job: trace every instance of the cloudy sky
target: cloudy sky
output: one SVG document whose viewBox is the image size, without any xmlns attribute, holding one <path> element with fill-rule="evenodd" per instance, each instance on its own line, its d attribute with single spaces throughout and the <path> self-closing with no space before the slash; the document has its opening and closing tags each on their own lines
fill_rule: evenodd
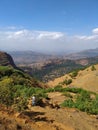
<svg viewBox="0 0 98 130">
<path fill-rule="evenodd" d="M 86 49 L 97 48 L 98 46 L 98 0 L 0 0 L 0 50 L 30 50 L 34 51 L 53 52 L 63 52 L 74 51 L 78 51 Z"/>
</svg>

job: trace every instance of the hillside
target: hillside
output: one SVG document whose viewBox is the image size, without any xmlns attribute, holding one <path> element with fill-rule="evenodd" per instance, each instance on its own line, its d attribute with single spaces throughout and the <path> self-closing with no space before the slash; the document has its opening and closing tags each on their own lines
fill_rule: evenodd
<svg viewBox="0 0 98 130">
<path fill-rule="evenodd" d="M 70 73 L 71 74 L 67 74 L 61 77 L 55 79 L 55 80 L 48 82 L 48 85 L 52 87 L 57 85 L 61 83 L 62 85 L 66 87 L 66 83 L 64 85 L 64 81 L 68 80 L 69 79 L 73 80 L 71 81 L 73 82 L 68 85 L 67 86 L 74 87 L 83 88 L 91 91 L 98 92 L 98 64 L 93 66 L 96 68 L 93 70 L 92 71 L 92 66 L 89 67 L 83 70 L 80 70 L 79 73 L 78 71 L 76 76 L 72 78 L 70 75 L 72 74 Z"/>
<path fill-rule="evenodd" d="M 38 82 L 38 81 L 33 78 L 29 75 L 16 66 L 14 62 L 12 57 L 8 54 L 5 52 L 0 52 L 0 77 L 2 77 L 1 81 L 2 83 L 6 76 L 8 78 L 6 79 L 11 79 L 11 82 L 13 79 L 13 82 L 19 82 L 19 79 L 21 83 L 18 85 L 22 85 L 23 84 L 24 85 L 26 81 L 27 81 L 30 86 L 33 86 L 31 85 L 35 84 L 35 83 L 32 82 L 36 82 L 36 83 L 35 87 L 37 85 L 39 86 L 37 87 L 41 87 L 41 86 L 37 84 Z"/>
<path fill-rule="evenodd" d="M 54 80 L 54 79 L 62 76 L 74 70 L 82 69 L 86 67 L 91 65 L 96 64 L 98 63 L 98 57 L 93 57 L 89 58 L 86 58 L 74 60 L 65 59 L 67 60 L 61 59 L 48 60 L 47 62 L 40 63 L 30 64 L 26 66 L 27 65 L 20 65 L 19 67 L 31 75 L 44 82 L 46 82 L 50 80 Z"/>
<path fill-rule="evenodd" d="M 0 105 L 0 125 L 1 125 L 0 129 L 3 130 L 20 130 L 18 129 L 27 130 L 47 130 L 45 129 L 52 130 L 92 130 L 97 130 L 98 128 L 98 118 L 97 113 L 98 115 L 97 103 L 98 99 L 97 98 L 98 95 L 86 91 L 81 89 L 66 89 L 58 87 L 58 88 L 44 90 L 44 91 L 40 89 L 40 90 L 42 93 L 46 93 L 48 94 L 48 98 L 45 98 L 45 97 L 39 100 L 40 102 L 35 106 L 31 106 L 31 102 L 29 99 L 28 109 L 23 110 L 25 111 L 17 112 L 13 110 L 13 109 L 9 107 L 7 108 L 2 105 Z M 78 108 L 78 109 L 72 107 L 76 100 L 76 104 Z M 39 93 L 39 90 L 37 90 L 38 92 L 36 93 Z M 92 98 L 92 95 L 93 95 L 94 98 Z M 61 103 L 62 105 L 62 106 L 60 105 Z M 81 112 L 84 111 L 86 112 Z"/>
<path fill-rule="evenodd" d="M 10 55 L 9 55 L 5 53 L 1 52 L 0 59 L 1 59 L 0 62 L 0 101 L 1 105 L 2 103 L 8 106 L 12 106 L 16 107 L 17 105 L 18 108 L 17 109 L 25 109 L 17 103 L 19 102 L 16 101 L 17 97 L 19 101 L 21 99 L 22 103 L 27 103 L 27 97 L 31 96 L 34 90 L 34 88 L 43 88 L 47 87 L 46 85 L 31 77 L 31 76 L 24 72 L 18 69 L 17 68 L 15 65 L 13 60 Z M 20 106 L 19 107 L 18 106 L 18 105 Z M 23 98 L 24 97 L 26 98 Z"/>
<path fill-rule="evenodd" d="M 76 61 L 71 60 L 55 59 L 54 60 L 50 60 L 47 62 L 43 62 L 43 65 L 40 67 L 33 67 L 33 65 L 24 66 L 20 66 L 21 70 L 22 69 L 34 77 L 35 77 L 41 81 L 46 82 L 50 80 L 52 80 L 65 74 L 65 73 L 69 73 L 71 71 L 75 69 L 83 68 L 85 66 L 80 64 L 81 63 L 76 63 Z"/>
</svg>

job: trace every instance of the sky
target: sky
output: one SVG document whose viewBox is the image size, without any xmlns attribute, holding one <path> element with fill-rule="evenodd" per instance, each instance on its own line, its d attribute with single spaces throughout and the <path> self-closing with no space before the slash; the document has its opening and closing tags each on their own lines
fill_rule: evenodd
<svg viewBox="0 0 98 130">
<path fill-rule="evenodd" d="M 58 52 L 63 52 L 80 51 L 85 49 L 89 49 L 98 48 L 98 0 L 0 0 L 0 50 L 30 50 L 34 51 L 51 52 L 49 53 Z"/>
</svg>

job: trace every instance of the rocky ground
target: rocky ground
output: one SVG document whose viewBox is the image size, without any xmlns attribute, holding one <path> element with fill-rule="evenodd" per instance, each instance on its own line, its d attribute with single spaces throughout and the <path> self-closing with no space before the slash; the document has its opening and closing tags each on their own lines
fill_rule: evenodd
<svg viewBox="0 0 98 130">
<path fill-rule="evenodd" d="M 0 130 L 98 130 L 98 116 L 92 115 L 88 115 L 87 113 L 79 111 L 79 110 L 72 108 L 61 108 L 56 104 L 58 104 L 64 100 L 64 97 L 59 93 L 49 93 L 49 95 L 50 101 L 43 100 L 43 104 L 45 105 L 39 106 L 31 106 L 31 104 L 28 105 L 29 109 L 26 111 L 19 113 L 17 113 L 11 110 L 4 107 L 5 106 L 0 106 Z"/>
</svg>

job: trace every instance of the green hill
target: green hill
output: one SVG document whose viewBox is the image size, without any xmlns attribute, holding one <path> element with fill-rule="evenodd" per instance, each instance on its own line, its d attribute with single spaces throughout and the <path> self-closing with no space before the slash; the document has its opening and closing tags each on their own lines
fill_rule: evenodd
<svg viewBox="0 0 98 130">
<path fill-rule="evenodd" d="M 18 69 L 15 65 L 13 60 L 10 55 L 6 53 L 0 52 L 0 103 L 3 104 L 7 105 L 8 106 L 14 106 L 12 107 L 19 109 L 17 110 L 25 109 L 27 106 L 27 102 L 28 98 L 29 98 L 34 94 L 35 94 L 37 89 L 41 88 L 45 88 L 47 86 L 45 85 L 39 81 L 35 79 L 26 73 Z"/>
</svg>

